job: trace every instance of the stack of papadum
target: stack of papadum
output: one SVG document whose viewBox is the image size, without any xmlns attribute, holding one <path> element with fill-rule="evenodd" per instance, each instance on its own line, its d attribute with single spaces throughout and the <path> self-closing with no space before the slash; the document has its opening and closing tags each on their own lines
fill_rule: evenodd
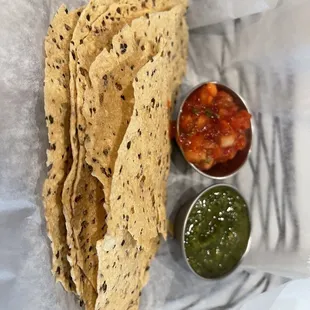
<svg viewBox="0 0 310 310">
<path fill-rule="evenodd" d="M 66 290 L 76 293 L 87 309 L 138 309 L 141 290 L 147 281 L 149 265 L 157 250 L 161 235 L 166 237 L 166 216 L 165 212 L 166 186 L 170 162 L 169 122 L 171 109 L 186 66 L 188 35 L 185 16 L 187 0 L 91 0 L 86 6 L 70 12 L 64 6 L 60 7 L 49 27 L 45 43 L 46 58 L 45 63 L 45 108 L 49 142 L 48 159 L 49 173 L 44 185 L 43 194 L 48 234 L 51 241 L 52 253 L 52 273 Z"/>
</svg>

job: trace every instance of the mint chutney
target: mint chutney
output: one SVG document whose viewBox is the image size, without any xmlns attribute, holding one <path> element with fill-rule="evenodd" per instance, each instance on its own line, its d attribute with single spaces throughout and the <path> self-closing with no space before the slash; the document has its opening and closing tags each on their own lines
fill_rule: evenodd
<svg viewBox="0 0 310 310">
<path fill-rule="evenodd" d="M 200 196 L 192 207 L 187 220 L 184 233 L 184 246 L 187 259 L 189 264 L 196 273 L 205 278 L 219 278 L 231 272 L 238 264 L 243 255 L 246 251 L 250 234 L 250 222 L 247 205 L 242 196 L 233 187 L 222 185 L 212 187 Z"/>
</svg>

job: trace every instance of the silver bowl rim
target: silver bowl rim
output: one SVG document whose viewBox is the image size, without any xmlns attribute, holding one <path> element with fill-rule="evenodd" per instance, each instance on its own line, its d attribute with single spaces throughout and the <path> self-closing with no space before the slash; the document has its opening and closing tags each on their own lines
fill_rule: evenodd
<svg viewBox="0 0 310 310">
<path fill-rule="evenodd" d="M 197 277 L 206 281 L 215 281 L 223 279 L 228 277 L 232 274 L 236 272 L 244 258 L 248 253 L 251 246 L 251 242 L 252 242 L 251 238 L 252 228 L 248 202 L 247 201 L 237 188 L 229 184 L 223 183 L 214 184 L 206 188 L 199 193 L 193 201 L 190 206 L 186 212 L 186 215 L 182 224 L 181 237 L 181 248 L 182 254 L 187 266 L 191 272 L 197 276 Z M 247 246 L 243 254 L 240 259 L 236 265 L 231 271 L 224 275 L 219 277 L 213 278 L 207 278 L 200 275 L 192 268 L 188 261 L 184 244 L 185 230 L 187 221 L 192 209 L 200 197 L 207 192 L 215 188 L 221 186 L 228 187 L 236 191 L 243 199 L 245 201 L 248 213 L 248 218 L 250 226 L 249 235 Z"/>
<path fill-rule="evenodd" d="M 252 151 L 253 137 L 254 133 L 254 129 L 253 120 L 250 120 L 251 128 L 250 126 L 251 134 L 251 141 L 247 155 L 243 163 L 233 172 L 229 174 L 222 176 L 213 176 L 197 168 L 193 163 L 189 162 L 186 158 L 183 150 L 177 141 L 177 144 L 185 160 L 192 168 L 205 177 L 216 180 L 224 180 L 237 174 L 240 170 L 245 164 L 247 162 Z M 215 80 L 209 80 L 211 81 L 206 81 L 199 84 L 195 86 L 189 91 L 187 93 L 182 102 L 180 107 L 178 111 L 177 120 L 176 124 L 177 136 L 179 136 L 179 125 L 180 117 L 182 112 L 183 106 L 190 95 L 197 89 L 206 84 L 211 83 L 218 85 L 223 86 L 227 88 L 239 98 L 245 107 L 248 113 L 252 114 L 245 100 L 240 94 L 230 87 L 225 84 L 219 82 Z"/>
</svg>

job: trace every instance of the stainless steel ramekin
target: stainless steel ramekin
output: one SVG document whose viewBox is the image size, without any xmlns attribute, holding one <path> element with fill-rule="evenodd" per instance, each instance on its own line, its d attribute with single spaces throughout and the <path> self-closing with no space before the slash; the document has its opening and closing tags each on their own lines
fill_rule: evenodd
<svg viewBox="0 0 310 310">
<path fill-rule="evenodd" d="M 187 160 L 182 149 L 182 146 L 178 143 L 178 139 L 176 139 L 180 149 L 187 163 L 194 169 L 202 175 L 209 178 L 220 180 L 225 179 L 234 175 L 243 167 L 247 160 L 251 151 L 252 141 L 252 137 L 254 129 L 253 126 L 253 120 L 251 120 L 251 127 L 246 131 L 247 144 L 244 150 L 238 151 L 235 157 L 225 163 L 219 163 L 207 171 L 203 171 L 198 168 L 192 163 Z M 209 83 L 215 83 L 219 91 L 224 91 L 231 95 L 240 108 L 245 110 L 251 113 L 247 105 L 245 100 L 236 92 L 229 87 L 216 81 L 208 81 L 198 85 L 191 90 L 187 95 L 183 101 L 181 105 L 178 113 L 176 129 L 177 129 L 177 136 L 179 136 L 179 124 L 180 118 L 182 111 L 183 106 L 188 97 L 196 90 L 202 86 Z"/>
<path fill-rule="evenodd" d="M 230 185 L 226 184 L 215 184 L 205 189 L 201 192 L 198 195 L 192 202 L 185 205 L 181 207 L 176 216 L 174 224 L 174 235 L 179 244 L 180 244 L 182 255 L 184 259 L 186 267 L 197 276 L 202 279 L 208 280 L 212 281 L 221 279 L 226 277 L 230 275 L 235 272 L 239 268 L 242 261 L 245 256 L 248 252 L 250 247 L 251 239 L 251 223 L 248 205 L 242 194 L 234 187 Z M 213 278 L 206 278 L 196 273 L 194 269 L 190 265 L 188 261 L 184 244 L 184 237 L 187 221 L 192 209 L 195 205 L 199 198 L 206 193 L 217 187 L 226 187 L 235 191 L 239 195 L 243 198 L 246 203 L 248 212 L 248 217 L 250 225 L 249 239 L 248 240 L 247 247 L 244 253 L 240 259 L 237 265 L 228 273 L 221 277 Z"/>
</svg>

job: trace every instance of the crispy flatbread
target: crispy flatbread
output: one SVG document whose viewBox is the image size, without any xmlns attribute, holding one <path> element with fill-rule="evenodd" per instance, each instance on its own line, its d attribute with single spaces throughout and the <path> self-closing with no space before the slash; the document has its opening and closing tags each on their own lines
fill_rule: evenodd
<svg viewBox="0 0 310 310">
<path fill-rule="evenodd" d="M 82 191 L 81 187 L 76 180 L 84 177 L 81 173 L 77 176 L 79 153 L 79 146 L 77 134 L 76 88 L 77 64 L 76 53 L 76 49 L 80 43 L 90 32 L 91 26 L 96 19 L 105 12 L 113 0 L 91 0 L 85 8 L 80 17 L 74 30 L 70 46 L 70 60 L 69 64 L 70 72 L 70 99 L 71 103 L 70 128 L 70 138 L 73 160 L 69 174 L 65 181 L 62 197 L 67 230 L 67 240 L 70 250 L 69 262 L 71 266 L 71 275 L 76 287 L 76 291 L 84 303 L 87 309 L 93 309 L 97 295 L 96 288 L 85 274 L 85 271 L 78 264 L 78 256 L 80 252 L 80 248 L 83 248 L 84 253 L 88 252 L 87 256 L 89 261 L 85 262 L 88 266 L 89 271 L 94 269 L 90 258 L 94 256 L 96 251 L 95 246 L 92 247 L 93 242 L 93 238 L 98 238 L 99 231 L 103 237 L 103 233 L 104 227 L 100 226 L 98 230 L 99 220 L 105 217 L 104 209 L 97 215 L 97 209 L 91 208 L 87 209 L 77 208 L 72 204 L 82 204 L 85 200 L 86 193 L 91 206 L 104 198 L 100 184 L 83 184 L 83 193 L 73 196 L 74 192 Z M 78 223 L 82 233 L 75 238 L 74 227 Z M 90 232 L 96 234 L 90 238 Z M 96 218 L 94 223 L 93 218 Z"/>
<path fill-rule="evenodd" d="M 99 260 L 98 287 L 98 297 L 95 310 L 109 310 L 132 309 L 138 309 L 139 303 L 139 298 L 141 295 L 141 291 L 148 278 L 149 264 L 158 248 L 159 238 L 151 239 L 147 250 L 141 246 L 138 247 L 136 242 L 127 231 L 117 231 L 114 236 L 106 235 L 103 240 L 98 241 L 97 246 L 98 256 L 105 258 Z"/>
<path fill-rule="evenodd" d="M 138 71 L 133 81 L 133 98 L 126 97 L 120 101 L 118 97 L 123 96 L 122 89 L 129 90 L 132 86 L 121 83 L 129 74 L 121 64 L 118 70 L 111 71 L 100 81 L 106 81 L 106 92 L 99 91 L 99 104 L 95 109 L 96 118 L 107 107 L 105 97 L 116 103 L 113 110 L 111 105 L 107 105 L 111 108 L 100 116 L 105 117 L 104 122 L 109 122 L 108 116 L 114 121 L 110 123 L 111 130 L 127 128 L 119 149 L 112 178 L 110 205 L 107 222 L 108 232 L 103 240 L 98 241 L 97 248 L 99 263 L 97 286 L 98 296 L 96 303 L 96 310 L 137 309 L 142 288 L 147 283 L 149 265 L 157 250 L 159 241 L 159 233 L 166 235 L 166 219 L 165 212 L 166 186 L 170 161 L 170 143 L 168 130 L 169 126 L 170 112 L 167 104 L 172 98 L 185 70 L 186 48 L 188 37 L 186 24 L 183 16 L 185 11 L 184 6 L 180 5 L 167 12 L 156 13 L 134 20 L 131 26 L 127 26 L 113 40 L 113 48 L 110 52 L 110 57 L 117 57 L 122 60 L 126 54 L 131 52 L 135 45 L 146 47 L 147 42 L 143 42 L 145 37 L 152 47 L 154 42 L 158 48 L 155 55 Z M 127 118 L 127 114 L 118 114 L 131 109 L 118 108 L 115 114 L 115 108 L 122 104 L 132 105 L 132 112 L 131 117 Z M 93 87 L 102 88 L 98 75 L 96 84 L 94 79 Z M 96 73 L 91 70 L 91 78 L 96 77 Z M 90 114 L 85 118 L 91 122 Z M 115 90 L 108 88 L 111 83 Z M 127 50 L 121 55 L 125 45 Z M 94 116 L 94 106 L 90 106 Z M 136 61 L 142 58 L 137 54 Z M 130 67 L 130 63 L 126 63 L 126 67 Z M 122 85 L 120 89 L 115 83 Z M 107 124 L 100 123 L 100 127 Z"/>
<path fill-rule="evenodd" d="M 53 272 L 57 280 L 68 290 L 76 291 L 88 309 L 108 309 L 138 309 L 141 291 L 147 280 L 149 265 L 158 248 L 159 234 L 166 235 L 165 211 L 166 185 L 169 166 L 169 141 L 167 137 L 169 113 L 168 103 L 172 102 L 184 72 L 187 42 L 187 30 L 183 15 L 187 4 L 186 0 L 154 0 L 150 1 L 128 0 L 91 0 L 86 7 L 69 13 L 63 5 L 59 10 L 49 29 L 45 44 L 46 53 L 45 88 L 45 107 L 50 146 L 47 164 L 51 167 L 43 191 L 43 197 L 46 215 L 48 234 L 52 242 L 53 260 Z M 106 249 L 112 242 L 114 248 Z"/>
<path fill-rule="evenodd" d="M 104 186 L 105 196 L 107 201 L 110 194 L 111 182 L 111 176 L 113 173 L 113 164 L 117 155 L 117 150 L 122 139 L 121 132 L 117 133 L 118 129 L 114 130 L 114 139 L 109 133 L 106 137 L 105 130 L 109 125 L 103 128 L 105 122 L 101 118 L 102 115 L 96 114 L 93 109 L 98 103 L 98 96 L 95 89 L 94 84 L 102 83 L 101 79 L 106 75 L 100 73 L 101 62 L 105 60 L 105 52 L 97 57 L 96 61 L 93 61 L 95 55 L 97 56 L 99 50 L 105 47 L 109 50 L 111 41 L 105 40 L 111 37 L 112 32 L 108 33 L 109 27 L 113 27 L 116 30 L 126 23 L 130 23 L 132 19 L 142 15 L 149 16 L 149 12 L 164 11 L 176 5 L 181 3 L 185 8 L 187 4 L 186 0 L 181 0 L 140 1 L 135 0 L 131 1 L 125 1 L 127 4 L 118 3 L 111 6 L 109 10 L 94 24 L 94 32 L 93 36 L 106 36 L 101 40 L 106 43 L 100 46 L 99 42 L 95 46 L 94 51 L 89 45 L 84 45 L 79 47 L 84 53 L 84 57 L 87 61 L 80 67 L 83 76 L 78 79 L 85 83 L 79 88 L 87 90 L 82 92 L 78 101 L 82 102 L 84 119 L 81 115 L 81 122 L 79 127 L 83 129 L 80 136 L 85 143 L 86 151 L 86 162 L 93 167 L 92 175 L 96 176 Z M 118 83 L 119 87 L 123 88 L 117 92 L 121 94 L 125 88 L 122 84 Z M 112 117 L 110 117 L 110 125 L 114 120 L 113 116 L 117 114 L 112 112 Z M 119 50 L 121 54 L 126 50 L 125 46 Z M 145 29 L 141 28 L 141 32 L 146 33 Z M 84 118 L 87 118 L 88 124 L 86 124 Z M 103 106 L 107 103 L 100 102 Z M 111 111 L 111 107 L 105 109 Z M 87 140 L 83 139 L 86 134 Z M 103 91 L 99 90 L 101 96 Z M 93 70 L 93 74 L 88 72 Z M 107 203 L 106 208 L 110 208 Z M 104 137 L 104 143 L 101 142 Z M 108 82 L 103 81 L 103 84 Z M 124 93 L 122 98 L 125 97 Z M 93 159 L 99 159 L 98 161 Z"/>
<path fill-rule="evenodd" d="M 138 71 L 155 53 L 154 46 L 144 39 L 137 42 L 134 37 L 134 34 L 130 27 L 125 27 L 119 34 L 113 38 L 113 44 L 114 48 L 110 51 L 104 50 L 96 59 L 91 68 L 90 73 L 93 87 L 86 90 L 83 112 L 88 122 L 86 128 L 87 138 L 84 145 L 93 144 L 95 140 L 99 142 L 103 150 L 98 154 L 93 154 L 93 157 L 86 159 L 92 166 L 93 174 L 95 173 L 93 167 L 104 160 L 116 161 L 117 151 L 127 128 L 132 112 L 134 97 L 132 82 Z M 100 171 L 111 183 L 112 171 L 112 166 L 108 165 L 100 166 Z M 107 202 L 107 187 L 109 183 L 105 182 L 104 187 Z M 104 206 L 108 209 L 108 202 Z"/>
<path fill-rule="evenodd" d="M 118 212 L 110 211 L 117 216 L 114 227 L 123 222 L 124 208 L 123 203 L 126 203 L 127 195 L 121 199 L 123 189 L 129 187 L 128 180 L 121 179 L 123 168 L 129 164 L 126 160 L 115 168 L 114 166 L 119 148 L 131 117 L 145 122 L 145 115 L 140 116 L 138 110 L 132 111 L 134 100 L 133 89 L 131 85 L 134 75 L 141 67 L 145 58 L 141 57 L 141 53 L 133 56 L 124 66 L 113 66 L 114 59 L 122 59 L 130 56 L 132 41 L 126 42 L 126 37 L 120 33 L 113 41 L 114 50 L 109 53 L 105 51 L 97 57 L 91 68 L 90 72 L 94 97 L 86 95 L 83 112 L 88 122 L 86 131 L 89 135 L 85 144 L 87 151 L 87 162 L 92 162 L 93 173 L 103 183 L 106 196 L 106 207 L 109 212 L 111 207 Z M 145 49 L 145 44 L 141 44 L 145 38 L 154 46 L 159 44 L 160 54 L 164 54 L 164 46 L 170 58 L 170 64 L 166 74 L 173 72 L 173 78 L 165 82 L 166 95 L 170 97 L 166 101 L 166 106 L 180 83 L 185 70 L 186 52 L 184 48 L 187 44 L 187 33 L 186 24 L 183 20 L 184 7 L 180 5 L 171 11 L 152 15 L 134 20 L 130 28 L 141 48 Z M 140 230 L 144 226 L 146 238 L 154 238 L 157 234 L 157 222 L 153 225 L 143 225 L 141 221 L 138 226 L 133 221 L 123 224 L 125 229 L 128 225 Z M 114 171 L 118 180 L 114 182 L 118 188 L 115 202 L 109 203 L 108 189 L 111 185 L 112 176 Z M 137 159 L 139 166 L 148 163 L 149 157 L 146 153 L 144 159 L 139 151 L 132 160 Z M 144 180 L 142 168 L 130 177 Z M 140 186 L 136 193 L 132 193 L 133 200 L 144 195 Z M 146 77 L 143 77 L 142 81 L 151 79 L 157 70 L 148 72 Z M 144 102 L 145 106 L 155 106 L 153 97 L 151 102 Z M 168 123 L 162 127 L 168 136 Z M 165 235 L 165 224 L 158 230 Z M 166 197 L 155 199 L 161 201 L 162 208 Z M 145 83 L 141 89 L 148 89 L 150 83 Z M 124 150 L 128 151 L 129 145 L 123 145 Z M 148 217 L 143 219 L 147 223 L 152 219 Z M 157 119 L 162 125 L 165 119 Z M 161 165 L 165 165 L 166 159 L 162 159 Z M 148 237 L 148 229 L 152 230 L 152 234 Z M 134 235 L 140 239 L 140 231 Z M 152 208 L 146 206 L 145 212 Z M 154 199 L 152 194 L 150 207 Z M 99 72 L 103 72 L 107 74 L 99 75 Z M 135 83 L 140 80 L 137 76 Z M 170 26 L 176 24 L 175 29 Z M 158 214 L 152 214 L 156 217 L 156 222 Z M 137 215 L 143 212 L 142 208 Z M 162 177 L 166 178 L 167 172 Z M 170 88 L 173 94 L 170 96 Z M 163 143 L 160 139 L 157 143 Z M 166 47 L 167 43 L 171 46 Z M 115 207 L 111 205 L 116 203 Z M 165 182 L 161 183 L 166 186 Z"/>
<path fill-rule="evenodd" d="M 166 218 L 165 214 L 166 192 L 166 186 L 170 163 L 170 155 L 169 122 L 170 118 L 168 106 L 175 91 L 176 81 L 180 82 L 185 70 L 185 59 L 181 59 L 183 46 L 182 39 L 186 41 L 187 35 L 183 26 L 184 24 L 182 7 L 177 7 L 166 13 L 162 13 L 154 16 L 154 25 L 158 21 L 159 25 L 164 28 L 160 31 L 168 36 L 162 36 L 162 49 L 159 54 L 154 57 L 154 62 L 149 62 L 138 74 L 133 84 L 135 97 L 134 112 L 121 145 L 118 150 L 118 155 L 115 165 L 116 174 L 113 175 L 110 202 L 111 209 L 107 224 L 110 232 L 117 228 L 121 224 L 122 229 L 127 229 L 138 243 L 142 245 L 150 239 L 155 237 L 160 233 L 166 237 Z M 138 19 L 131 25 L 143 30 L 143 19 Z"/>
<path fill-rule="evenodd" d="M 96 242 L 102 238 L 105 232 L 105 218 L 106 214 L 103 205 L 105 198 L 105 193 L 99 180 L 91 175 L 95 161 L 94 157 L 86 164 L 84 143 L 87 136 L 87 128 L 85 120 L 81 112 L 85 98 L 85 90 L 91 87 L 89 72 L 91 64 L 104 47 L 110 49 L 113 36 L 127 23 L 146 12 L 168 8 L 178 1 L 174 0 L 152 2 L 130 1 L 126 0 L 111 4 L 105 12 L 102 8 L 105 1 L 101 1 L 100 14 L 96 11 L 89 12 L 88 8 L 91 4 L 86 7 L 80 19 L 90 19 L 94 23 L 78 23 L 72 39 L 70 67 L 71 73 L 71 104 L 72 108 L 71 119 L 71 140 L 73 152 L 73 165 L 65 185 L 64 205 L 69 205 L 69 199 L 72 211 L 71 218 L 66 221 L 71 223 L 71 229 L 68 229 L 75 249 L 73 253 L 74 260 L 71 264 L 78 264 L 85 276 L 85 282 L 89 281 L 95 289 L 97 285 L 97 272 L 98 260 L 96 254 Z M 79 24 L 84 25 L 84 31 L 79 31 Z M 76 283 L 78 293 L 82 283 Z M 79 281 L 79 278 L 73 275 L 74 282 Z"/>
<path fill-rule="evenodd" d="M 69 86 L 69 46 L 72 36 L 74 28 L 81 13 L 82 8 L 69 12 L 63 4 L 57 12 L 49 27 L 45 42 L 45 51 L 46 55 L 45 64 L 45 77 L 44 96 L 46 120 L 48 131 L 48 137 L 50 146 L 47 152 L 47 164 L 50 168 L 48 175 L 43 188 L 43 202 L 44 204 L 48 235 L 51 241 L 52 253 L 52 272 L 55 276 L 57 281 L 61 282 L 64 288 L 68 291 L 74 291 L 75 287 L 70 275 L 70 266 L 67 259 L 69 249 L 66 240 L 66 229 L 61 198 L 64 181 L 68 173 L 71 163 L 71 153 L 69 131 L 70 99 Z"/>
</svg>

